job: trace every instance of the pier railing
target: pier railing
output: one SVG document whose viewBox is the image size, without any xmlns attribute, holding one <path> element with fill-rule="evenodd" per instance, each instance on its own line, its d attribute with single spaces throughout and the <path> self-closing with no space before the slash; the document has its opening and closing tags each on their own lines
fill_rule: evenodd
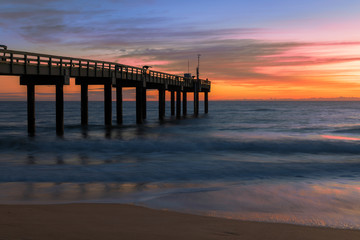
<svg viewBox="0 0 360 240">
<path fill-rule="evenodd" d="M 70 77 L 110 77 L 130 80 L 151 82 L 158 83 L 163 83 L 171 85 L 192 87 L 197 82 L 201 88 L 209 89 L 211 83 L 207 80 L 188 78 L 181 76 L 143 68 L 111 62 L 68 57 L 51 55 L 9 50 L 0 49 L 0 63 L 5 63 L 0 65 L 0 75 L 20 75 L 24 74 L 39 75 L 64 75 L 65 71 Z"/>
</svg>

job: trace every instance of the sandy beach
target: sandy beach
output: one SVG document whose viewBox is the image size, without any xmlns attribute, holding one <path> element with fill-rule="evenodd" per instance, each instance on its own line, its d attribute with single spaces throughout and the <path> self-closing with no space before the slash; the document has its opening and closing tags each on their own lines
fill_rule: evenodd
<svg viewBox="0 0 360 240">
<path fill-rule="evenodd" d="M 250 239 L 254 240 L 261 239 L 289 239 L 298 240 L 314 239 L 319 240 L 360 239 L 360 231 L 310 227 L 286 224 L 249 222 L 186 214 L 162 210 L 155 210 L 137 206 L 117 204 L 66 204 L 62 205 L 0 205 L 0 240 L 23 239 L 48 239 L 155 239 L 229 239 Z"/>
</svg>

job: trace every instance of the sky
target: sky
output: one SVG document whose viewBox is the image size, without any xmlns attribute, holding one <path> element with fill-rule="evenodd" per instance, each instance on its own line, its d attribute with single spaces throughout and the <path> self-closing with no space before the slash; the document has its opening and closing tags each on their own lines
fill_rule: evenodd
<svg viewBox="0 0 360 240">
<path fill-rule="evenodd" d="M 190 71 L 195 75 L 197 63 L 197 54 L 201 54 L 200 65 L 200 78 L 212 80 L 212 91 L 210 95 L 211 100 L 295 99 L 360 98 L 360 1 L 356 0 L 228 0 L 217 1 L 203 0 L 101 0 L 0 0 L 0 44 L 6 44 L 9 49 L 110 61 L 136 66 L 151 65 L 156 70 L 178 74 L 182 74 L 188 71 L 188 60 L 190 64 Z M 0 100 L 25 100 L 26 87 L 20 85 L 17 77 L 0 76 Z M 37 87 L 37 99 L 42 100 L 54 99 L 54 88 L 46 87 Z M 79 86 L 67 86 L 65 100 L 79 100 Z M 90 96 L 90 100 L 103 97 L 101 87 L 93 87 Z M 133 90 L 126 90 L 125 95 L 130 101 L 133 96 Z"/>
</svg>

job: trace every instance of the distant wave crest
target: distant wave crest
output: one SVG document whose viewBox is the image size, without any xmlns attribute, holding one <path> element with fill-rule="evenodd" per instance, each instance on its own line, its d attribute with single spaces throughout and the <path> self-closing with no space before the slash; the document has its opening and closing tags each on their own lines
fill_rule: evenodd
<svg viewBox="0 0 360 240">
<path fill-rule="evenodd" d="M 54 153 L 59 152 L 63 153 L 94 152 L 115 153 L 119 152 L 124 153 L 134 153 L 181 152 L 210 152 L 225 151 L 286 154 L 299 153 L 317 154 L 321 153 L 340 154 L 360 154 L 360 142 L 356 141 L 344 141 L 315 139 L 311 140 L 307 139 L 286 138 L 282 139 L 245 139 L 209 138 L 191 137 L 188 136 L 179 138 L 166 138 L 148 139 L 116 140 L 95 140 L 59 141 L 44 141 L 40 140 L 34 141 L 29 140 L 12 138 L 8 139 L 0 139 L 0 150 L 3 152 L 33 152 Z"/>
</svg>

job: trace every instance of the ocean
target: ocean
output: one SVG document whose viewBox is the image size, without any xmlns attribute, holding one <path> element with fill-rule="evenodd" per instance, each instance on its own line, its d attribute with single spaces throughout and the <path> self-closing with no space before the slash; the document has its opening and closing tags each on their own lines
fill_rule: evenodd
<svg viewBox="0 0 360 240">
<path fill-rule="evenodd" d="M 192 116 L 192 102 L 188 102 L 190 116 L 180 120 L 170 116 L 169 105 L 167 101 L 166 121 L 158 121 L 158 102 L 148 102 L 147 121 L 142 125 L 135 125 L 135 102 L 124 102 L 124 126 L 115 126 L 115 103 L 113 104 L 114 126 L 110 129 L 104 127 L 103 102 L 89 102 L 89 126 L 85 128 L 80 126 L 80 102 L 65 102 L 65 135 L 57 138 L 55 130 L 55 102 L 36 102 L 36 137 L 27 137 L 27 117 L 26 102 L 12 102 L 0 101 L 0 204 L 45 204 L 86 202 L 105 203 L 129 203 L 159 209 L 166 209 L 189 213 L 243 220 L 290 223 L 304 225 L 360 229 L 360 102 L 260 101 L 213 101 L 209 103 L 209 114 L 203 114 L 203 105 L 198 118 Z"/>
</svg>

